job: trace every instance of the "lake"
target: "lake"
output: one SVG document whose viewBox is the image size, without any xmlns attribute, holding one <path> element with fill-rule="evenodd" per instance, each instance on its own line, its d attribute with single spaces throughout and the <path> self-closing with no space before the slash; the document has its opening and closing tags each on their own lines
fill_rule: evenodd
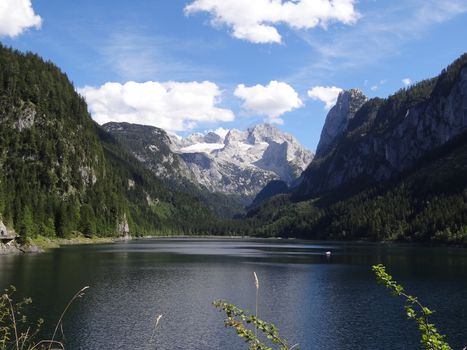
<svg viewBox="0 0 467 350">
<path fill-rule="evenodd" d="M 391 274 L 424 304 L 436 310 L 433 320 L 455 350 L 467 345 L 467 250 L 459 248 L 421 247 L 408 245 L 313 242 L 285 240 L 199 239 L 149 239 L 101 245 L 70 246 L 35 255 L 19 256 L 0 256 L 0 288 L 15 284 L 20 294 L 34 299 L 34 314 L 44 317 L 48 325 L 53 326 L 67 302 L 76 291 L 88 284 L 91 288 L 71 308 L 64 321 L 64 332 L 69 349 L 246 349 L 245 344 L 236 336 L 234 330 L 223 327 L 224 316 L 210 304 L 216 299 L 224 299 L 240 307 L 255 310 L 255 289 L 253 271 L 260 279 L 259 304 L 259 317 L 276 324 L 281 332 L 292 344 L 299 343 L 302 349 L 419 349 L 418 331 L 415 323 L 406 319 L 402 301 L 392 296 L 388 290 L 376 283 L 371 264 L 384 263 Z M 163 314 L 158 327 L 154 331 L 155 317 Z M 325 251 L 333 252 L 326 258 Z"/>
</svg>

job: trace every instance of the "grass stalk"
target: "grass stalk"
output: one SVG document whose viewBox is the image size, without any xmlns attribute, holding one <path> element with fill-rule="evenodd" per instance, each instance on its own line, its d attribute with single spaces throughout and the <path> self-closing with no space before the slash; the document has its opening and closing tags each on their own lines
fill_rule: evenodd
<svg viewBox="0 0 467 350">
<path fill-rule="evenodd" d="M 18 336 L 16 319 L 15 317 L 13 305 L 11 299 L 7 296 L 6 295 L 6 300 L 8 301 L 10 308 L 13 324 L 13 328 L 15 333 L 15 337 L 16 349 L 19 350 L 19 341 Z"/>
<path fill-rule="evenodd" d="M 51 339 L 49 344 L 48 350 L 51 350 L 51 347 L 54 342 L 55 337 L 59 327 L 61 325 L 63 318 L 71 305 L 72 305 L 75 300 L 83 296 L 84 295 L 84 291 L 88 289 L 89 287 L 90 286 L 85 286 L 77 292 L 69 302 L 63 311 L 57 323 Z"/>
<path fill-rule="evenodd" d="M 255 310 L 255 316 L 257 320 L 258 318 L 258 309 L 259 291 L 259 280 L 257 275 L 256 272 L 253 272 L 255 280 L 256 293 Z M 257 340 L 257 334 L 258 328 L 256 324 L 255 329 L 255 336 Z"/>
</svg>

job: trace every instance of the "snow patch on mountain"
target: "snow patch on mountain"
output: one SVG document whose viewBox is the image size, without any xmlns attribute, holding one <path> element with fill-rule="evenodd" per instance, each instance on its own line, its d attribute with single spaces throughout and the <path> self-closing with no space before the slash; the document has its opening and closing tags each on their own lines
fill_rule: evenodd
<svg viewBox="0 0 467 350">
<path fill-rule="evenodd" d="M 220 192 L 238 194 L 245 196 L 253 196 L 261 190 L 269 181 L 279 179 L 290 184 L 298 178 L 313 158 L 313 153 L 306 149 L 292 136 L 269 124 L 261 124 L 243 131 L 236 129 L 227 130 L 219 129 L 205 133 L 195 133 L 184 138 L 171 137 L 173 151 L 178 153 L 191 171 L 196 181 L 214 192 Z"/>
</svg>

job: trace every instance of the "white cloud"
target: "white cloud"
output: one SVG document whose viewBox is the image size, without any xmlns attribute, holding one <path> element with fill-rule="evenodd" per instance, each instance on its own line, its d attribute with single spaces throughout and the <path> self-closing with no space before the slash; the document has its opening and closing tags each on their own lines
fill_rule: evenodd
<svg viewBox="0 0 467 350">
<path fill-rule="evenodd" d="M 275 26 L 281 24 L 286 24 L 294 29 L 309 29 L 319 26 L 326 27 L 331 22 L 340 22 L 346 24 L 354 24 L 360 16 L 354 7 L 355 0 L 292 0 L 288 1 L 276 0 L 195 0 L 185 7 L 185 14 L 191 14 L 197 12 L 208 12 L 213 16 L 212 25 L 226 25 L 232 28 L 232 36 L 255 43 L 281 43 L 281 36 Z"/>
<path fill-rule="evenodd" d="M 370 87 L 371 92 L 372 91 L 374 91 L 378 90 L 379 86 L 378 85 L 374 85 Z"/>
<path fill-rule="evenodd" d="M 130 81 L 124 84 L 110 82 L 98 87 L 84 87 L 78 91 L 85 97 L 94 120 L 101 124 L 112 121 L 135 123 L 156 126 L 171 131 L 183 131 L 197 127 L 199 123 L 209 123 L 233 121 L 235 117 L 232 111 L 218 107 L 222 93 L 217 85 L 209 81 L 199 82 L 167 82 L 163 83 L 151 81 L 140 83 Z"/>
<path fill-rule="evenodd" d="M 246 112 L 259 115 L 267 116 L 270 122 L 281 124 L 284 122 L 279 117 L 283 114 L 297 108 L 303 106 L 303 104 L 299 97 L 297 92 L 289 85 L 287 83 L 275 81 L 271 81 L 268 85 L 264 86 L 259 84 L 254 86 L 248 87 L 242 84 L 238 85 L 233 94 L 244 101 L 242 107 Z"/>
<path fill-rule="evenodd" d="M 340 92 L 343 91 L 342 89 L 334 86 L 330 87 L 316 86 L 308 91 L 308 96 L 315 100 L 319 100 L 325 103 L 325 108 L 328 109 L 332 108 L 336 102 Z"/>
<path fill-rule="evenodd" d="M 407 78 L 403 78 L 405 79 L 402 79 L 402 83 L 406 86 L 408 86 L 412 84 L 412 83 L 411 79 Z"/>
<path fill-rule="evenodd" d="M 378 1 L 378 6 L 371 6 L 362 15 L 357 25 L 341 30 L 330 30 L 317 34 L 300 31 L 299 34 L 313 50 L 306 58 L 311 63 L 300 66 L 294 74 L 286 77 L 288 81 L 293 82 L 295 86 L 305 86 L 315 79 L 319 81 L 348 70 L 376 64 L 381 61 L 397 55 L 411 43 L 427 36 L 431 30 L 437 26 L 467 13 L 467 2 L 463 0 L 397 0 L 393 1 Z"/>
<path fill-rule="evenodd" d="M 14 37 L 20 34 L 27 29 L 31 27 L 40 28 L 42 21 L 41 17 L 35 14 L 30 0 L 0 0 L 0 36 L 7 36 Z"/>
</svg>

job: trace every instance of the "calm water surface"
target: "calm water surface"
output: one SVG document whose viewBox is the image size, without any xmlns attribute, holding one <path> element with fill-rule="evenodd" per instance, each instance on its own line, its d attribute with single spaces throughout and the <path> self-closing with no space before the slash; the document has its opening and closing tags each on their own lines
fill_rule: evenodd
<svg viewBox="0 0 467 350">
<path fill-rule="evenodd" d="M 44 317 L 47 323 L 53 325 L 68 300 L 77 290 L 86 285 L 92 286 L 84 297 L 74 304 L 64 322 L 64 331 L 69 349 L 245 349 L 244 343 L 236 337 L 233 330 L 223 328 L 223 315 L 215 310 L 211 301 L 221 298 L 254 311 L 255 292 L 253 270 L 260 278 L 259 316 L 276 324 L 287 339 L 305 349 L 419 349 L 416 326 L 405 318 L 402 303 L 376 282 L 371 269 L 371 264 L 384 263 L 393 275 L 424 303 L 437 310 L 433 320 L 456 350 L 467 345 L 467 253 L 466 249 L 359 244 L 314 243 L 295 241 L 282 241 L 174 239 L 134 241 L 105 245 L 67 247 L 36 255 L 0 257 L 0 288 L 13 284 L 26 296 L 32 296 L 35 303 L 34 313 Z M 157 314 L 163 314 L 160 324 L 154 333 L 154 321 Z M 325 256 L 327 250 L 333 251 L 330 259 Z"/>
</svg>

